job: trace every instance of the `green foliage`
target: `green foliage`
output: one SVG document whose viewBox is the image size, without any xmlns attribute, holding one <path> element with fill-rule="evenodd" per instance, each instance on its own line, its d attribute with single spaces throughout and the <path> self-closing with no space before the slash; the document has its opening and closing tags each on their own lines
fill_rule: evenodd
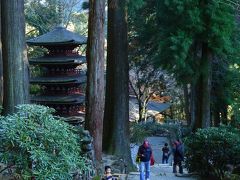
<svg viewBox="0 0 240 180">
<path fill-rule="evenodd" d="M 25 0 L 25 12 L 26 22 L 31 26 L 35 28 L 33 31 L 37 30 L 37 34 L 39 34 L 41 35 L 49 31 L 50 30 L 59 23 L 58 6 L 58 0 L 48 0 L 44 2 L 42 1 L 27 0 L 26 2 Z"/>
<path fill-rule="evenodd" d="M 145 128 L 142 124 L 133 123 L 131 126 L 130 131 L 130 142 L 133 143 L 142 143 L 145 138 L 150 136 L 151 134 L 150 130 Z"/>
<path fill-rule="evenodd" d="M 18 112 L 12 115 L 9 115 L 5 117 L 1 117 L 0 123 L 1 131 L 1 143 L 0 147 L 1 149 L 0 158 L 1 162 L 10 165 L 14 165 L 16 168 L 16 174 L 22 178 L 20 179 L 28 179 L 33 176 L 37 179 L 72 179 L 72 173 L 81 172 L 87 168 L 86 163 L 86 159 L 81 155 L 80 142 L 79 136 L 74 128 L 61 120 L 57 120 L 52 114 L 54 109 L 38 105 L 17 105 Z"/>
<path fill-rule="evenodd" d="M 48 32 L 54 27 L 63 23 L 64 26 L 67 27 L 70 25 L 74 27 L 75 31 L 79 32 L 79 27 L 81 26 L 86 27 L 87 25 L 86 21 L 87 13 L 81 12 L 82 10 L 81 4 L 81 0 L 61 0 L 62 4 L 61 5 L 61 13 L 59 10 L 59 0 L 26 0 L 25 3 L 25 11 L 26 21 L 28 26 L 27 27 L 28 32 L 27 35 L 28 37 L 32 37 L 37 35 L 41 35 Z M 59 22 L 62 21 L 64 22 Z"/>
<path fill-rule="evenodd" d="M 153 0 L 143 0 L 141 7 L 134 9 L 134 13 L 130 13 L 129 22 L 130 52 L 132 57 L 138 57 L 143 54 L 149 62 L 161 67 L 174 75 L 176 81 L 180 84 L 191 84 L 193 87 L 201 83 L 201 78 L 206 77 L 208 71 L 212 67 L 213 82 L 211 98 L 211 107 L 214 112 L 222 113 L 226 109 L 228 104 L 232 106 L 232 113 L 238 118 L 240 104 L 238 92 L 240 82 L 239 77 L 239 72 L 236 74 L 236 68 L 232 71 L 229 67 L 240 62 L 239 57 L 239 30 L 237 25 L 235 9 L 227 3 L 215 0 L 204 1 L 200 0 L 163 0 L 159 1 Z M 204 65 L 206 58 L 202 52 L 203 48 L 206 43 L 209 55 L 207 58 L 211 58 L 210 62 L 217 61 L 212 66 Z"/>
<path fill-rule="evenodd" d="M 83 2 L 82 5 L 82 9 L 85 10 L 89 9 L 89 2 Z"/>
<path fill-rule="evenodd" d="M 134 32 L 134 36 L 143 47 L 148 43 L 148 48 L 145 52 L 153 57 L 150 59 L 154 59 L 157 65 L 165 68 L 174 73 L 177 79 L 188 82 L 198 77 L 199 73 L 206 71 L 200 66 L 197 53 L 201 50 L 201 43 L 208 43 L 209 50 L 216 56 L 221 56 L 232 53 L 234 49 L 232 36 L 233 37 L 236 25 L 234 17 L 235 15 L 231 6 L 212 0 L 207 2 L 203 2 L 199 0 L 185 0 L 181 1 L 173 0 L 164 0 L 160 1 L 148 0 L 143 3 L 142 7 L 136 10 L 134 14 L 130 16 L 130 31 Z"/>
<path fill-rule="evenodd" d="M 30 85 L 30 94 L 33 95 L 33 94 L 36 95 L 40 94 L 42 91 L 42 90 L 41 86 L 37 85 Z"/>
<path fill-rule="evenodd" d="M 194 134 L 186 138 L 185 142 L 186 150 L 186 165 L 188 169 L 192 172 L 198 172 L 202 176 L 211 176 L 219 178 L 217 179 L 223 178 L 226 170 L 226 165 L 229 164 L 235 165 L 240 163 L 240 134 L 239 130 L 227 126 L 223 126 L 218 128 L 214 127 L 205 129 L 200 129 Z"/>
<path fill-rule="evenodd" d="M 129 14 L 131 15 L 129 16 L 134 15 L 135 11 L 141 8 L 144 4 L 144 0 L 127 0 L 128 5 L 127 3 L 128 9 L 128 14 Z"/>
<path fill-rule="evenodd" d="M 149 123 L 135 123 L 131 124 L 130 131 L 130 141 L 133 143 L 142 143 L 143 141 L 146 137 L 154 136 L 167 135 L 170 140 L 173 141 L 177 139 L 181 139 L 184 136 L 189 133 L 189 129 L 187 128 L 182 127 L 181 125 L 177 123 L 175 124 L 162 124 L 151 122 L 147 122 Z"/>
<path fill-rule="evenodd" d="M 101 177 L 99 176 L 95 176 L 95 178 L 94 176 L 92 180 L 101 180 Z"/>
</svg>

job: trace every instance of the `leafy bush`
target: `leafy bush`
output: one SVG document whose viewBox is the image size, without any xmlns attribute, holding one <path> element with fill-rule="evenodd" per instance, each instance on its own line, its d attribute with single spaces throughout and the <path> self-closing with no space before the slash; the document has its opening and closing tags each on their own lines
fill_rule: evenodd
<svg viewBox="0 0 240 180">
<path fill-rule="evenodd" d="M 130 142 L 133 143 L 142 143 L 145 138 L 151 135 L 150 131 L 145 129 L 143 125 L 135 123 L 131 125 L 130 130 Z"/>
<path fill-rule="evenodd" d="M 189 137 L 185 139 L 186 153 L 186 165 L 190 172 L 198 172 L 202 176 L 206 176 L 210 177 L 211 176 L 219 179 L 223 178 L 226 170 L 226 166 L 229 164 L 236 165 L 240 163 L 240 139 L 239 130 L 229 127 L 223 126 L 218 128 L 214 127 L 209 128 L 205 129 L 200 129 L 194 134 Z"/>
<path fill-rule="evenodd" d="M 0 133 L 1 142 L 0 146 L 1 150 L 0 157 L 1 162 L 8 165 L 12 165 L 16 168 L 15 175 L 23 179 L 28 179 L 33 176 L 37 179 L 72 179 L 72 173 L 81 172 L 87 168 L 85 158 L 81 156 L 80 143 L 79 136 L 73 128 L 73 127 L 62 121 L 55 118 L 52 114 L 54 109 L 38 105 L 19 105 L 17 113 L 5 117 L 1 117 L 0 124 L 1 129 Z"/>
<path fill-rule="evenodd" d="M 148 122 L 146 123 L 134 123 L 131 125 L 130 132 L 130 139 L 132 143 L 141 143 L 146 137 L 153 136 L 166 135 L 170 138 L 169 139 L 173 141 L 177 139 L 181 139 L 181 136 L 185 134 L 182 134 L 189 131 L 189 129 L 185 128 L 184 128 L 178 124 L 161 124 L 152 122 Z"/>
</svg>

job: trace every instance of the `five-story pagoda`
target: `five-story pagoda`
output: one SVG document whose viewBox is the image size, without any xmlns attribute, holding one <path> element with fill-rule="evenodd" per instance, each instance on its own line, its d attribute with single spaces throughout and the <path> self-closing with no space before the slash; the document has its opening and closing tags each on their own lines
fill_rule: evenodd
<svg viewBox="0 0 240 180">
<path fill-rule="evenodd" d="M 45 105 L 53 108 L 56 110 L 56 114 L 67 118 L 70 123 L 79 123 L 82 119 L 85 110 L 84 101 L 84 88 L 86 81 L 86 69 L 84 65 L 86 62 L 86 57 L 81 55 L 75 50 L 81 45 L 86 44 L 88 38 L 69 31 L 66 28 L 59 26 L 52 31 L 32 39 L 28 40 L 27 43 L 30 46 L 39 46 L 48 50 L 43 57 L 33 58 L 29 60 L 30 65 L 39 66 L 41 70 L 41 75 L 36 77 L 30 77 L 30 83 L 39 85 L 41 90 L 39 94 L 31 97 L 31 102 L 33 103 Z"/>
</svg>

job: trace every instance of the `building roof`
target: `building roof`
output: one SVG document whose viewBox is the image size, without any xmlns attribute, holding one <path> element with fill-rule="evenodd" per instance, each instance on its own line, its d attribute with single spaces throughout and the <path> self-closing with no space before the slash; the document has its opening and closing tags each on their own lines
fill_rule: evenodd
<svg viewBox="0 0 240 180">
<path fill-rule="evenodd" d="M 32 65 L 43 65 L 56 64 L 54 65 L 59 64 L 59 65 L 62 64 L 74 64 L 78 65 L 86 62 L 86 57 L 84 56 L 60 56 L 54 57 L 56 56 L 52 57 L 44 56 L 43 57 L 33 58 L 29 60 L 29 63 Z"/>
<path fill-rule="evenodd" d="M 62 84 L 73 84 L 71 83 L 78 84 L 85 83 L 87 79 L 86 75 L 80 74 L 72 76 L 68 76 L 60 77 L 62 76 L 52 77 L 41 77 L 31 78 L 30 81 L 31 84 L 57 84 L 55 85 Z"/>
<path fill-rule="evenodd" d="M 63 45 L 78 45 L 85 44 L 87 43 L 87 39 L 86 37 L 70 31 L 63 27 L 57 26 L 59 27 L 56 27 L 51 31 L 40 36 L 27 40 L 27 44 L 30 45 L 40 46 Z"/>
<path fill-rule="evenodd" d="M 85 96 L 79 95 L 71 95 L 67 96 L 63 95 L 64 96 L 33 96 L 31 97 L 31 101 L 35 103 L 36 102 L 43 104 L 79 104 L 84 103 L 85 99 Z"/>
</svg>

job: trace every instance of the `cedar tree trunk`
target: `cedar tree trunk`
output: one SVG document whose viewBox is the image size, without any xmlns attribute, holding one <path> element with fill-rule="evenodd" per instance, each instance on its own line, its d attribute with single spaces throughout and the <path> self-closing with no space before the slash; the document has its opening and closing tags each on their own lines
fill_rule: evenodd
<svg viewBox="0 0 240 180">
<path fill-rule="evenodd" d="M 2 47 L 1 32 L 1 22 L 2 24 L 1 19 L 1 5 L 2 1 L 0 1 L 0 106 L 2 106 L 3 102 L 3 74 L 2 70 L 3 71 L 2 52 Z"/>
<path fill-rule="evenodd" d="M 98 1 L 100 0 L 90 0 L 89 3 L 90 6 L 89 11 L 88 37 L 87 58 L 87 65 L 88 69 L 87 74 L 87 83 L 86 112 L 86 127 L 90 132 L 93 137 L 93 141 L 95 153 L 95 157 L 98 162 L 102 161 L 101 160 L 102 154 L 102 137 L 103 127 L 104 105 L 104 46 L 104 29 L 105 7 L 105 0 Z"/>
<path fill-rule="evenodd" d="M 28 93 L 29 95 L 28 67 L 27 54 L 25 40 L 25 29 L 24 6 L 24 0 L 3 0 L 1 5 L 2 5 L 1 9 L 2 25 L 2 44 L 3 70 L 4 88 L 3 107 L 3 111 L 4 115 L 15 112 L 15 105 L 27 103 L 29 98 Z"/>
<path fill-rule="evenodd" d="M 130 151 L 129 134 L 129 71 L 128 54 L 127 47 L 128 47 L 127 30 L 126 0 L 108 0 L 108 40 L 107 63 L 106 86 L 106 98 L 105 105 L 104 124 L 103 141 L 103 145 L 104 151 L 110 154 L 116 155 L 123 159 L 124 162 L 132 168 L 132 163 Z"/>
</svg>

